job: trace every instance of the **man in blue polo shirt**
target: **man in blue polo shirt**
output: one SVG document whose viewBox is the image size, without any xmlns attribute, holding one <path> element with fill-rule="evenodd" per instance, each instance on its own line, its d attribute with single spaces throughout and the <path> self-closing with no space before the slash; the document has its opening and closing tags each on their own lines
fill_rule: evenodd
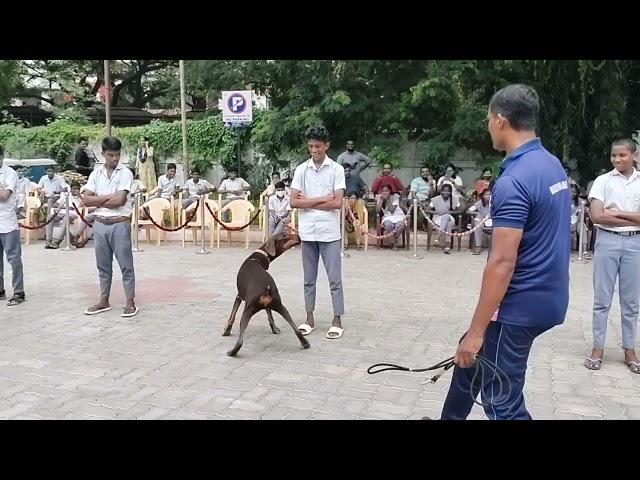
<svg viewBox="0 0 640 480">
<path fill-rule="evenodd" d="M 570 192 L 566 175 L 559 160 L 543 148 L 535 132 L 539 108 L 539 97 L 533 88 L 520 84 L 507 86 L 493 95 L 489 105 L 487 121 L 494 149 L 507 152 L 492 193 L 491 217 L 493 222 L 492 246 L 484 272 L 479 300 L 469 329 L 459 344 L 455 357 L 456 365 L 441 419 L 466 419 L 479 392 L 485 412 L 490 419 L 531 419 L 524 402 L 523 390 L 529 352 L 535 339 L 549 329 L 564 322 L 569 295 L 570 217 Z M 500 390 L 499 379 L 492 373 L 486 374 L 482 385 L 480 375 L 474 379 L 475 358 L 478 354 L 495 363 L 508 376 L 510 385 Z"/>
</svg>

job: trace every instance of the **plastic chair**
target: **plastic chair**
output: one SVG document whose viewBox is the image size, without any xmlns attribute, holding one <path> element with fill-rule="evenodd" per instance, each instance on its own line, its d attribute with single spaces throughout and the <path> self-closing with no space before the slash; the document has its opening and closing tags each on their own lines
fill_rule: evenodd
<svg viewBox="0 0 640 480">
<path fill-rule="evenodd" d="M 28 193 L 25 198 L 26 214 L 24 219 L 19 220 L 19 224 L 20 223 L 26 226 L 38 225 L 39 216 L 39 212 L 41 207 L 41 202 L 39 198 L 35 196 L 30 196 Z M 25 245 L 30 245 L 30 237 L 32 230 L 25 229 L 24 239 L 25 237 Z"/>
<path fill-rule="evenodd" d="M 205 208 L 205 228 L 209 227 L 209 238 L 210 248 L 213 248 L 214 238 L 214 234 L 216 237 L 219 249 L 219 232 L 216 223 L 208 209 L 200 204 L 194 218 L 183 229 L 183 235 L 182 246 L 185 247 L 186 239 L 186 230 L 190 229 L 192 233 L 192 241 L 197 245 L 197 233 L 201 226 L 201 213 L 200 208 Z M 206 198 L 205 202 L 216 215 L 219 215 L 219 207 L 217 202 Z M 192 213 L 194 207 L 187 210 L 182 210 L 182 217 L 181 224 L 186 222 Z"/>
<path fill-rule="evenodd" d="M 364 201 L 360 199 L 356 204 L 355 210 L 358 216 L 360 224 L 359 228 L 366 227 L 368 232 L 368 212 Z M 368 235 L 365 234 L 358 230 L 351 233 L 347 233 L 345 229 L 345 247 L 350 245 L 350 239 L 359 236 L 363 237 L 364 243 L 364 251 L 368 250 Z M 345 205 L 344 219 L 348 218 L 349 212 Z"/>
<path fill-rule="evenodd" d="M 247 200 L 238 199 L 229 203 L 220 209 L 221 221 L 223 225 L 230 227 L 240 227 L 248 223 L 251 218 L 252 212 L 255 212 L 255 207 Z M 245 249 L 248 249 L 249 245 L 250 225 L 248 225 L 243 229 L 245 232 Z M 231 222 L 223 222 L 222 217 L 228 210 L 231 214 Z M 231 245 L 231 231 L 227 231 L 228 244 Z"/>
<path fill-rule="evenodd" d="M 158 224 L 162 225 L 164 214 L 171 206 L 171 204 L 169 200 L 162 198 L 155 198 L 142 205 L 148 208 L 151 218 Z M 153 226 L 156 232 L 157 241 L 156 245 L 160 246 L 162 237 L 166 241 L 166 233 L 162 230 L 154 225 L 151 220 L 145 219 L 147 220 L 140 219 L 138 223 L 139 226 L 146 227 L 146 239 L 147 243 L 150 243 L 150 228 Z"/>
</svg>

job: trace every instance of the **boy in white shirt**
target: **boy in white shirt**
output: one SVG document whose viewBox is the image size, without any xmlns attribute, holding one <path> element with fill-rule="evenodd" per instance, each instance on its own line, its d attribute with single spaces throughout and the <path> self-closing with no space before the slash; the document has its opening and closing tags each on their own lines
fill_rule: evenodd
<svg viewBox="0 0 640 480">
<path fill-rule="evenodd" d="M 269 237 L 283 232 L 285 228 L 290 222 L 290 214 L 291 210 L 290 201 L 290 197 L 286 195 L 285 186 L 283 182 L 280 181 L 275 184 L 275 195 L 269 197 Z"/>
</svg>

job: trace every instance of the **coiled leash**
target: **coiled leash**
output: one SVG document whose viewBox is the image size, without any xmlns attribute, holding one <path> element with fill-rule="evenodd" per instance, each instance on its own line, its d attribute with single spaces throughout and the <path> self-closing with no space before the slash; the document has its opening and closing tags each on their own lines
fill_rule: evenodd
<svg viewBox="0 0 640 480">
<path fill-rule="evenodd" d="M 469 367 L 475 369 L 470 386 L 469 393 L 474 403 L 484 408 L 491 406 L 498 406 L 504 404 L 508 401 L 511 391 L 511 385 L 510 380 L 506 373 L 494 363 L 481 355 L 477 355 L 473 367 Z M 387 371 L 403 371 L 419 373 L 420 372 L 433 371 L 442 369 L 442 371 L 429 379 L 422 384 L 432 383 L 436 383 L 438 379 L 454 366 L 454 356 L 429 367 L 419 368 L 412 368 L 393 364 L 381 363 L 370 366 L 367 370 L 367 374 L 375 374 Z M 497 380 L 497 391 L 495 395 L 492 390 L 491 401 L 487 404 L 478 402 L 473 393 L 476 382 L 479 376 L 480 382 L 478 391 L 483 392 L 483 387 L 486 385 L 485 380 L 490 378 L 485 375 L 489 375 L 493 374 L 493 379 Z"/>
</svg>

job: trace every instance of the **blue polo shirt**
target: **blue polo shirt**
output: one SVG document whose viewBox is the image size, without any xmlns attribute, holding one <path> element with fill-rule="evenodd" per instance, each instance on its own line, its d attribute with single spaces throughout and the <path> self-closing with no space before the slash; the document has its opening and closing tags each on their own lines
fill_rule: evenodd
<svg viewBox="0 0 640 480">
<path fill-rule="evenodd" d="M 571 196 L 566 174 L 559 160 L 547 151 L 537 138 L 522 145 L 505 158 L 500 167 L 500 174 L 494 186 L 491 202 L 491 215 L 493 228 L 508 227 L 523 230 L 514 273 L 498 312 L 497 321 L 507 324 L 525 327 L 551 327 L 564 322 L 569 300 L 570 212 Z"/>
</svg>

